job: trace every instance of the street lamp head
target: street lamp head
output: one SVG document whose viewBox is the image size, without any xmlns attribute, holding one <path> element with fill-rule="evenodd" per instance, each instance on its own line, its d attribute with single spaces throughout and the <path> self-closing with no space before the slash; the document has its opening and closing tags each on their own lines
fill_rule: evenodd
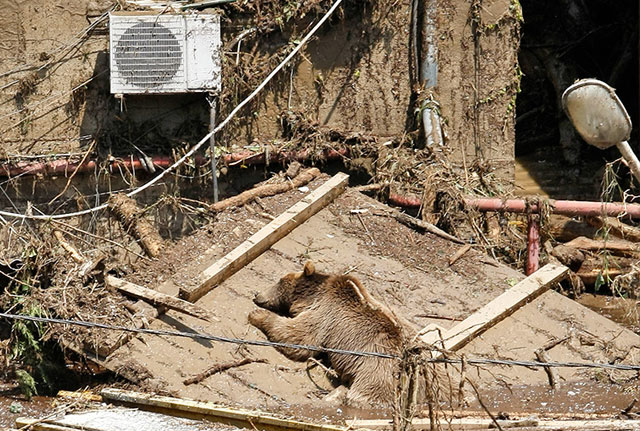
<svg viewBox="0 0 640 431">
<path fill-rule="evenodd" d="M 565 111 L 575 128 L 586 142 L 601 149 L 605 149 L 629 139 L 632 126 L 630 118 L 625 108 L 615 93 L 614 89 L 605 83 L 595 79 L 583 79 L 576 82 L 565 90 L 562 97 L 562 104 Z"/>
</svg>

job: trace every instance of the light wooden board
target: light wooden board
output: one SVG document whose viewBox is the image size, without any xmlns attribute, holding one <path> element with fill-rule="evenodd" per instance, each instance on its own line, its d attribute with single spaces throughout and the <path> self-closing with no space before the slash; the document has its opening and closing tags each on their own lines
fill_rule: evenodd
<svg viewBox="0 0 640 431">
<path fill-rule="evenodd" d="M 310 431 L 345 431 L 345 427 L 325 424 L 317 424 L 281 418 L 260 411 L 229 408 L 208 402 L 202 402 L 184 399 L 152 395 L 112 388 L 105 388 L 100 393 L 106 402 L 115 402 L 145 410 L 150 410 L 174 416 L 194 418 L 205 418 L 212 421 L 256 430 L 275 431 L 289 430 Z"/>
<path fill-rule="evenodd" d="M 193 288 L 181 287 L 179 296 L 187 301 L 195 302 L 223 281 L 260 255 L 283 237 L 327 205 L 343 192 L 348 183 L 349 176 L 343 173 L 338 173 L 317 189 L 265 226 L 228 254 L 203 271 L 200 284 Z"/>
<path fill-rule="evenodd" d="M 512 287 L 463 321 L 451 328 L 440 336 L 438 331 L 429 331 L 419 338 L 427 344 L 436 344 L 445 350 L 457 350 L 481 333 L 502 320 L 524 305 L 537 297 L 549 289 L 550 285 L 564 278 L 568 272 L 568 268 L 561 265 L 548 264 Z"/>
<path fill-rule="evenodd" d="M 144 300 L 156 306 L 162 306 L 211 322 L 216 322 L 220 320 L 206 310 L 194 304 L 175 297 L 158 292 L 113 276 L 107 276 L 105 280 L 107 285 L 136 298 Z"/>
<path fill-rule="evenodd" d="M 20 417 L 16 419 L 16 427 L 21 428 L 28 429 L 34 431 L 77 431 L 77 428 L 70 427 L 53 423 L 42 422 L 38 419 L 34 418 Z"/>
</svg>

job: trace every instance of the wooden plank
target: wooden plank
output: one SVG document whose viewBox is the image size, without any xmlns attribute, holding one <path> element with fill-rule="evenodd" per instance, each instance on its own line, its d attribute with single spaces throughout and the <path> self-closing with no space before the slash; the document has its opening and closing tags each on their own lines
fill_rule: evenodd
<svg viewBox="0 0 640 431">
<path fill-rule="evenodd" d="M 597 240 L 581 236 L 580 236 L 564 244 L 566 246 L 582 250 L 597 251 L 604 249 L 608 250 L 614 253 L 635 253 L 640 252 L 640 245 L 623 239 L 617 239 Z"/>
<path fill-rule="evenodd" d="M 43 422 L 39 419 L 23 417 L 18 417 L 15 422 L 17 428 L 22 429 L 28 429 L 31 431 L 78 431 L 78 429 L 71 427 L 47 422 Z"/>
<path fill-rule="evenodd" d="M 105 402 L 113 402 L 130 406 L 134 406 L 142 410 L 154 411 L 173 416 L 185 417 L 195 419 L 203 419 L 244 428 L 268 431 L 296 430 L 301 431 L 346 431 L 346 427 L 326 424 L 317 424 L 280 418 L 266 412 L 229 408 L 209 402 L 205 402 L 146 394 L 112 388 L 105 388 L 100 393 Z"/>
<path fill-rule="evenodd" d="M 201 274 L 201 281 L 199 285 L 194 287 L 181 287 L 179 295 L 182 299 L 192 302 L 196 301 L 247 264 L 253 260 L 294 229 L 327 205 L 334 199 L 343 192 L 348 182 L 349 176 L 343 173 L 338 173 L 318 188 L 261 229 L 228 254 L 206 269 Z"/>
<path fill-rule="evenodd" d="M 439 337 L 437 331 L 432 331 L 421 336 L 420 339 L 427 344 L 436 344 L 446 350 L 457 350 L 483 332 L 508 316 L 525 304 L 531 301 L 549 289 L 550 285 L 560 280 L 566 276 L 569 270 L 567 267 L 560 265 L 548 264 L 532 274 L 464 320 L 448 330 Z"/>
<path fill-rule="evenodd" d="M 194 304 L 172 296 L 161 293 L 127 281 L 113 276 L 108 275 L 105 280 L 107 285 L 136 298 L 144 300 L 155 306 L 160 305 L 170 309 L 174 310 L 211 322 L 219 322 L 219 319 L 214 316 L 206 310 Z"/>
</svg>

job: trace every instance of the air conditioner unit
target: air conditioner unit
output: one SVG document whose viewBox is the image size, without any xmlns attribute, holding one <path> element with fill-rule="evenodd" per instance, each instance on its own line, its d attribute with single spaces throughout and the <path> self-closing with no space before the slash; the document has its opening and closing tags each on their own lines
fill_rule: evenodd
<svg viewBox="0 0 640 431">
<path fill-rule="evenodd" d="M 110 60 L 111 76 L 110 80 L 111 94 L 156 94 L 198 92 L 217 92 L 221 89 L 220 34 L 220 19 L 218 15 L 197 14 L 181 15 L 173 14 L 153 15 L 137 13 L 110 13 Z"/>
</svg>

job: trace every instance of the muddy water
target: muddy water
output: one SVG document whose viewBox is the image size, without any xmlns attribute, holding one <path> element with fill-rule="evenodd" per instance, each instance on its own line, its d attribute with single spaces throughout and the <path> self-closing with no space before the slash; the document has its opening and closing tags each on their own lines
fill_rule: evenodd
<svg viewBox="0 0 640 431">
<path fill-rule="evenodd" d="M 589 294 L 583 294 L 577 301 L 583 305 L 616 322 L 639 334 L 640 334 L 640 301 L 631 299 L 626 299 L 607 295 Z"/>
<path fill-rule="evenodd" d="M 588 161 L 576 167 L 568 167 L 558 156 L 546 149 L 542 150 L 516 158 L 515 166 L 515 194 L 519 196 L 530 196 L 534 195 L 556 199 L 599 200 L 600 187 L 604 166 L 604 161 Z"/>
<path fill-rule="evenodd" d="M 3 395 L 0 391 L 0 429 L 4 430 L 15 427 L 15 420 L 19 417 L 32 417 L 39 418 L 55 411 L 55 402 L 54 398 L 37 396 L 28 401 L 24 397 L 17 395 Z"/>
<path fill-rule="evenodd" d="M 637 393 L 638 388 L 633 385 L 614 385 L 609 382 L 583 382 L 570 382 L 560 383 L 555 390 L 551 390 L 548 385 L 532 386 L 514 386 L 496 391 L 483 394 L 483 401 L 491 411 L 509 413 L 513 416 L 522 416 L 517 413 L 536 413 L 542 416 L 546 414 L 565 414 L 569 417 L 573 414 L 578 415 L 616 414 L 630 405 Z M 475 402 L 470 407 L 480 409 L 480 405 Z"/>
</svg>

